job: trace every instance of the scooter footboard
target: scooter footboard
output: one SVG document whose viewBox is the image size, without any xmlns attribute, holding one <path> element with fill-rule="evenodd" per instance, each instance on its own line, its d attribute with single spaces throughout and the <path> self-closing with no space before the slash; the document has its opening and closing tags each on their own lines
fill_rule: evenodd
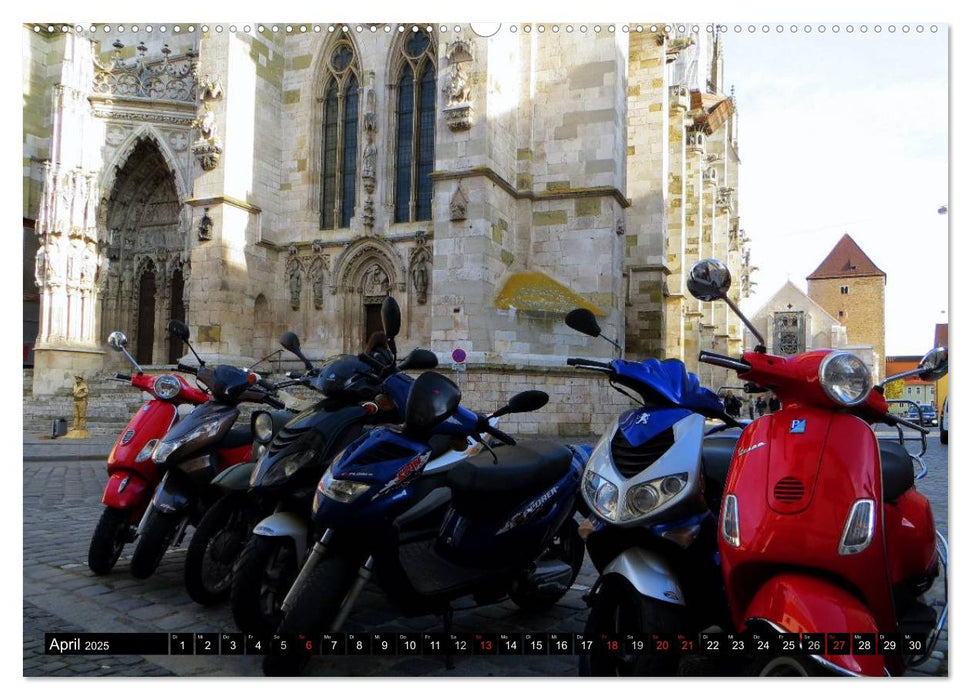
<svg viewBox="0 0 971 700">
<path fill-rule="evenodd" d="M 861 633 L 876 634 L 881 631 L 863 602 L 846 590 L 824 579 L 806 574 L 789 573 L 778 575 L 768 580 L 756 594 L 745 612 L 744 619 L 747 628 L 760 623 L 766 624 L 777 631 L 789 633 Z M 807 654 L 830 670 L 844 675 L 885 676 L 885 658 L 881 655 L 852 655 L 852 648 L 847 648 L 846 655 L 828 654 Z"/>
<path fill-rule="evenodd" d="M 145 506 L 151 497 L 151 493 L 148 482 L 138 474 L 124 471 L 115 471 L 110 475 L 102 496 L 102 503 L 109 507 L 121 510 L 126 510 L 140 506 Z"/>
</svg>

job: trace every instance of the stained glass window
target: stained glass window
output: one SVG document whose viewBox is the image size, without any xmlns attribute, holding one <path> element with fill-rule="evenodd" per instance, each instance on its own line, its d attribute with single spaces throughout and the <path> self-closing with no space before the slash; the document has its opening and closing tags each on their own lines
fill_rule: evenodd
<svg viewBox="0 0 971 700">
<path fill-rule="evenodd" d="M 431 37 L 423 31 L 412 32 L 400 48 L 404 56 L 397 81 L 395 168 L 394 212 L 396 222 L 431 220 L 432 181 L 430 176 L 434 168 L 434 151 L 436 84 L 435 59 Z"/>
<path fill-rule="evenodd" d="M 331 54 L 329 62 L 330 73 L 322 102 L 322 118 L 320 184 L 320 227 L 324 229 L 347 228 L 355 211 L 357 182 L 358 127 L 359 105 L 359 87 L 356 62 L 352 46 L 346 43 L 340 43 Z"/>
</svg>

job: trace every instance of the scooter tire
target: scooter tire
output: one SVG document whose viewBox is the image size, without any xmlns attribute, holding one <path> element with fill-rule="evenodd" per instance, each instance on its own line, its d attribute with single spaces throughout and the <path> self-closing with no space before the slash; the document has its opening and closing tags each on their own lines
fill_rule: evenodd
<svg viewBox="0 0 971 700">
<path fill-rule="evenodd" d="M 129 541 L 128 532 L 130 511 L 126 509 L 120 509 L 105 507 L 94 531 L 89 547 L 88 558 L 89 567 L 94 574 L 103 575 L 110 573 L 117 561 L 125 545 Z"/>
<path fill-rule="evenodd" d="M 522 611 L 530 613 L 539 613 L 548 610 L 564 596 L 576 579 L 583 564 L 585 548 L 585 544 L 579 533 L 579 526 L 572 516 L 564 522 L 554 537 L 557 541 L 540 558 L 552 556 L 570 565 L 572 571 L 569 583 L 562 591 L 540 592 L 528 589 L 519 589 L 509 594 L 511 599 Z"/>
<path fill-rule="evenodd" d="M 186 554 L 184 573 L 186 589 L 192 599 L 201 605 L 210 605 L 229 599 L 233 576 L 233 568 L 246 543 L 251 530 L 246 501 L 237 494 L 227 494 L 209 508 L 194 532 Z M 225 568 L 222 577 L 213 584 L 211 575 L 217 566 Z M 230 561 L 220 561 L 220 556 Z M 229 541 L 220 541 L 225 536 Z"/>
<path fill-rule="evenodd" d="M 684 613 L 681 608 L 642 595 L 625 579 L 617 575 L 604 578 L 594 597 L 584 630 L 587 635 L 598 636 L 602 634 L 621 635 L 626 633 L 645 634 L 659 633 L 670 634 L 685 631 Z M 591 653 L 580 655 L 579 676 L 673 676 L 677 674 L 679 659 L 678 654 L 646 654 L 640 655 L 610 654 L 596 647 Z"/>
<path fill-rule="evenodd" d="M 233 618 L 240 631 L 246 634 L 269 635 L 274 633 L 282 620 L 281 604 L 300 571 L 293 540 L 288 537 L 272 537 L 253 535 L 247 543 L 237 562 L 233 576 L 230 599 Z"/>
<path fill-rule="evenodd" d="M 181 521 L 180 516 L 167 514 L 154 510 L 149 516 L 140 535 L 138 535 L 130 564 L 130 573 L 134 578 L 143 579 L 150 577 L 157 569 L 163 556 L 171 544 Z"/>
<path fill-rule="evenodd" d="M 335 618 L 346 595 L 354 583 L 360 563 L 351 557 L 338 555 L 324 558 L 311 573 L 299 590 L 295 591 L 295 598 L 290 607 L 285 613 L 277 631 L 281 634 L 286 634 L 315 636 L 330 628 L 331 623 Z M 292 676 L 301 675 L 311 656 L 294 650 L 290 653 L 269 655 L 264 658 L 263 671 L 266 676 Z"/>
</svg>

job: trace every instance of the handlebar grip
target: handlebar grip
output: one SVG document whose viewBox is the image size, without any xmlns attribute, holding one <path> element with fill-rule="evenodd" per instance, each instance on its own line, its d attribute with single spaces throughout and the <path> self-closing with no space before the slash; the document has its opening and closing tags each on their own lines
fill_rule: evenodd
<svg viewBox="0 0 971 700">
<path fill-rule="evenodd" d="M 261 387 L 270 391 L 274 390 L 275 388 L 273 384 L 267 381 L 261 377 L 257 380 L 256 384 Z"/>
<path fill-rule="evenodd" d="M 889 425 L 899 424 L 918 431 L 925 435 L 929 434 L 930 430 L 920 425 L 899 417 L 889 413 L 887 415 Z"/>
<path fill-rule="evenodd" d="M 504 443 L 511 446 L 517 444 L 514 438 L 502 431 L 486 423 L 483 427 L 483 431 L 495 437 Z"/>
<path fill-rule="evenodd" d="M 388 368 L 385 365 L 370 355 L 366 353 L 361 353 L 358 355 L 358 359 L 368 365 L 380 372 L 382 372 Z"/>
<path fill-rule="evenodd" d="M 115 375 L 115 379 L 121 380 L 128 381 L 130 382 L 132 378 L 131 375 L 119 373 Z"/>
<path fill-rule="evenodd" d="M 611 364 L 598 361 L 579 358 L 568 358 L 566 362 L 567 366 L 583 366 L 596 367 L 611 370 L 613 369 Z"/>
<path fill-rule="evenodd" d="M 749 372 L 752 368 L 751 364 L 743 360 L 704 351 L 700 351 L 698 357 L 699 361 L 709 364 L 735 370 L 740 373 Z"/>
<path fill-rule="evenodd" d="M 193 367 L 180 363 L 177 364 L 177 369 L 183 372 L 193 374 L 197 374 L 198 368 Z"/>
</svg>

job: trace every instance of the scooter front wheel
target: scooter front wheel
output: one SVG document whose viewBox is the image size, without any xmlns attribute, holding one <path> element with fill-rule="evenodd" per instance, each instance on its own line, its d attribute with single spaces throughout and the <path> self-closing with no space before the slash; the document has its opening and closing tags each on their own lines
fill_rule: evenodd
<svg viewBox="0 0 971 700">
<path fill-rule="evenodd" d="M 89 548 L 88 557 L 89 568 L 97 575 L 104 575 L 110 572 L 120 556 L 125 544 L 130 541 L 129 532 L 129 510 L 106 507 L 103 511 L 92 537 Z"/>
<path fill-rule="evenodd" d="M 228 494 L 219 500 L 206 512 L 195 531 L 188 547 L 185 563 L 185 583 L 187 591 L 194 601 L 203 605 L 210 605 L 229 598 L 233 575 L 233 568 L 246 543 L 251 530 L 249 512 L 245 498 L 235 494 Z"/>
<path fill-rule="evenodd" d="M 291 538 L 253 535 L 240 556 L 233 574 L 231 594 L 231 609 L 235 623 L 243 633 L 269 635 L 275 632 L 282 618 L 281 605 L 300 570 L 295 545 Z"/>
<path fill-rule="evenodd" d="M 172 542 L 181 521 L 180 516 L 168 514 L 153 510 L 148 517 L 143 529 L 138 537 L 130 564 L 130 571 L 133 577 L 140 579 L 148 578 L 156 571 L 164 554 Z"/>
<path fill-rule="evenodd" d="M 278 629 L 279 634 L 301 634 L 315 636 L 326 630 L 330 630 L 330 625 L 337 615 L 342 602 L 354 583 L 360 563 L 357 559 L 346 556 L 338 555 L 324 558 L 295 593 L 293 602 L 285 613 Z M 266 676 L 289 676 L 300 675 L 311 657 L 294 649 L 292 653 L 271 655 L 264 658 L 263 669 Z"/>
<path fill-rule="evenodd" d="M 604 634 L 614 635 L 663 633 L 668 634 L 683 632 L 687 629 L 682 610 L 676 606 L 643 596 L 625 579 L 617 575 L 612 575 L 603 579 L 595 595 L 585 627 L 585 634 L 597 636 Z M 677 672 L 679 660 L 678 654 L 637 654 L 609 653 L 596 647 L 591 653 L 580 655 L 580 676 L 673 676 Z"/>
</svg>

